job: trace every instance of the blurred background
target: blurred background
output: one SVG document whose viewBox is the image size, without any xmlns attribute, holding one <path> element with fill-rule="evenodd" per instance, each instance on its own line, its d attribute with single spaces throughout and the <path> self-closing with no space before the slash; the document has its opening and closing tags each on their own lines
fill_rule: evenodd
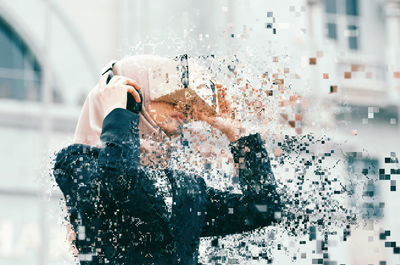
<svg viewBox="0 0 400 265">
<path fill-rule="evenodd" d="M 273 64 L 275 55 L 289 54 L 293 61 L 286 61 L 284 73 L 300 71 L 307 77 L 303 87 L 297 89 L 304 92 L 304 98 L 309 100 L 310 111 L 304 112 L 305 120 L 313 121 L 303 125 L 303 130 L 329 134 L 346 154 L 346 170 L 341 177 L 350 178 L 368 168 L 373 180 L 369 184 L 370 204 L 358 206 L 368 208 L 367 225 L 364 230 L 351 231 L 351 236 L 345 244 L 338 244 L 332 251 L 321 249 L 317 240 L 310 245 L 310 256 L 298 257 L 296 263 L 304 264 L 400 264 L 400 198 L 396 188 L 400 171 L 397 156 L 400 151 L 399 129 L 400 84 L 400 0 L 285 0 L 281 1 L 209 0 L 198 1 L 164 0 L 0 0 L 0 206 L 0 264 L 75 264 L 65 239 L 66 230 L 63 223 L 61 193 L 51 180 L 51 163 L 54 153 L 71 142 L 79 112 L 87 94 L 97 82 L 102 69 L 110 60 L 137 53 L 155 53 L 167 56 L 174 56 L 190 51 L 199 54 L 233 54 L 245 50 L 252 56 Z M 274 259 L 274 264 L 286 264 L 293 259 L 283 257 Z M 217 262 L 235 264 L 235 259 L 221 259 Z M 256 265 L 263 263 L 253 258 Z M 327 258 L 336 255 L 337 259 Z"/>
</svg>

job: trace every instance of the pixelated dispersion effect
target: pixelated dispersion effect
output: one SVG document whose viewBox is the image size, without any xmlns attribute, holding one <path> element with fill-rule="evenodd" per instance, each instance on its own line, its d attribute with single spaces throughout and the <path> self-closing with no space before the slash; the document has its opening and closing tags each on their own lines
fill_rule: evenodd
<svg viewBox="0 0 400 265">
<path fill-rule="evenodd" d="M 278 191 L 285 206 L 280 218 L 280 222 L 272 227 L 261 228 L 251 232 L 221 237 L 203 238 L 200 247 L 200 263 L 239 264 L 251 260 L 258 260 L 261 264 L 273 262 L 274 254 L 280 251 L 294 260 L 309 259 L 312 264 L 337 264 L 330 260 L 328 251 L 333 241 L 347 241 L 351 235 L 351 228 L 364 225 L 365 220 L 379 219 L 385 203 L 374 200 L 374 187 L 379 181 L 390 182 L 390 192 L 397 192 L 395 176 L 400 174 L 398 161 L 395 152 L 385 159 L 385 163 L 392 166 L 389 170 L 376 168 L 374 162 L 359 165 L 359 160 L 365 157 L 359 152 L 344 152 L 339 144 L 335 142 L 326 134 L 309 131 L 304 132 L 304 128 L 311 124 L 309 117 L 313 115 L 312 99 L 302 96 L 301 91 L 296 85 L 296 80 L 303 79 L 300 73 L 292 72 L 289 66 L 294 59 L 287 55 L 278 56 L 267 53 L 264 58 L 233 56 L 198 56 L 196 60 L 208 70 L 213 79 L 217 80 L 228 88 L 234 107 L 250 132 L 260 132 L 264 138 L 278 186 Z M 184 126 L 187 133 L 183 133 L 184 147 L 175 154 L 175 164 L 179 169 L 194 172 L 203 172 L 208 185 L 221 189 L 240 193 L 237 179 L 229 177 L 234 171 L 226 140 L 215 130 L 200 122 Z M 380 233 L 379 238 L 386 247 L 393 249 L 393 254 L 400 254 L 400 242 L 390 241 L 390 229 Z M 155 186 L 168 197 L 164 176 L 153 175 Z M 266 27 L 276 34 L 275 21 L 272 12 L 268 12 Z M 318 52 L 317 56 L 309 58 L 308 67 L 315 67 L 323 52 Z M 327 94 L 338 93 L 338 87 L 335 83 L 323 89 Z M 349 79 L 353 72 L 361 72 L 363 67 L 355 66 L 351 71 L 343 72 L 344 78 Z M 329 73 L 323 73 L 321 79 L 329 79 Z M 304 250 L 304 245 L 312 245 L 313 250 L 308 249 Z M 372 73 L 366 72 L 367 78 Z M 199 153 L 194 150 L 205 150 Z"/>
<path fill-rule="evenodd" d="M 347 241 L 351 235 L 351 230 L 366 226 L 369 221 L 380 220 L 385 203 L 376 199 L 377 187 L 380 181 L 390 181 L 390 192 L 396 192 L 396 181 L 390 177 L 399 174 L 398 163 L 395 153 L 391 153 L 390 157 L 385 158 L 385 162 L 397 165 L 387 171 L 378 168 L 375 161 L 367 154 L 360 152 L 344 152 L 340 143 L 334 141 L 327 135 L 318 136 L 312 133 L 303 133 L 302 127 L 306 125 L 310 109 L 301 102 L 310 100 L 292 91 L 292 84 L 286 84 L 288 77 L 300 78 L 297 74 L 290 75 L 290 69 L 285 67 L 281 69 L 254 69 L 255 64 L 247 64 L 236 57 L 230 60 L 224 59 L 216 65 L 220 75 L 227 68 L 229 72 L 217 77 L 230 84 L 229 88 L 232 93 L 233 101 L 241 111 L 243 121 L 250 121 L 249 125 L 254 131 L 269 132 L 264 134 L 280 193 L 285 206 L 281 221 L 275 228 L 267 227 L 250 233 L 228 236 L 229 239 L 209 239 L 203 261 L 233 264 L 239 264 L 247 260 L 265 260 L 271 263 L 273 255 L 270 249 L 277 249 L 289 255 L 293 260 L 306 259 L 312 256 L 300 250 L 302 245 L 311 244 L 314 249 L 311 254 L 320 258 L 311 258 L 312 264 L 336 264 L 329 257 L 329 245 L 337 244 L 331 242 Z M 379 239 L 384 240 L 385 247 L 393 248 L 393 254 L 399 254 L 399 248 L 395 241 L 387 241 L 391 231 L 387 230 L 380 233 Z M 326 90 L 328 94 L 337 93 L 338 85 L 330 85 Z M 308 59 L 310 67 L 317 64 L 317 57 Z M 279 62 L 279 56 L 272 56 L 272 62 Z M 251 67 L 260 74 L 249 74 Z M 324 72 L 322 79 L 329 79 L 329 74 Z M 370 114 L 372 108 L 368 108 L 368 118 L 374 118 Z M 291 238 L 289 244 L 285 244 L 287 237 Z M 359 71 L 359 67 L 353 67 L 353 71 Z M 253 76 L 252 80 L 243 76 Z M 343 73 L 348 78 L 349 72 Z M 318 58 L 322 56 L 320 51 Z M 232 77 L 235 81 L 229 81 Z M 212 180 L 208 180 L 212 186 Z M 351 134 L 356 135 L 356 131 Z"/>
</svg>

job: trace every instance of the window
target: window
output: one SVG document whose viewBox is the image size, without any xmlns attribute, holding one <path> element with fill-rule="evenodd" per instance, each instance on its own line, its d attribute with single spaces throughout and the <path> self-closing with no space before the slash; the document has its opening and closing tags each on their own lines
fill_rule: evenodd
<svg viewBox="0 0 400 265">
<path fill-rule="evenodd" d="M 328 37 L 329 38 L 335 40 L 337 40 L 337 25 L 334 23 L 327 23 Z"/>
<path fill-rule="evenodd" d="M 336 0 L 326 0 L 324 1 L 325 3 L 325 10 L 327 13 L 331 13 L 333 14 L 337 13 L 336 2 Z"/>
<path fill-rule="evenodd" d="M 4 20 L 0 18 L 0 98 L 7 98 L 19 100 L 41 101 L 41 68 L 37 61 L 30 50 L 25 43 L 11 27 Z"/>
<path fill-rule="evenodd" d="M 325 9 L 326 15 L 326 38 L 336 41 L 338 46 L 351 51 L 355 51 L 360 49 L 359 36 L 359 28 L 358 24 L 359 16 L 359 4 L 358 0 L 324 0 Z"/>
<path fill-rule="evenodd" d="M 376 126 L 385 126 L 385 130 L 393 129 L 394 130 L 398 129 L 399 112 L 399 108 L 395 105 L 390 105 L 382 107 L 374 107 L 358 105 L 344 104 L 339 105 L 339 110 L 336 114 L 336 119 L 341 126 L 347 124 L 357 125 L 364 124 L 368 124 Z M 397 121 L 393 124 L 392 121 Z M 371 113 L 373 116 L 371 117 Z"/>
<path fill-rule="evenodd" d="M 357 16 L 358 16 L 358 1 L 356 0 L 346 0 L 346 15 Z"/>
<path fill-rule="evenodd" d="M 358 50 L 358 27 L 354 25 L 348 25 L 348 45 L 349 49 L 354 50 Z"/>
<path fill-rule="evenodd" d="M 382 206 L 379 202 L 381 197 L 379 187 L 377 186 L 379 162 L 377 160 L 365 158 L 359 153 L 348 153 L 348 165 L 349 183 L 350 191 L 352 194 L 350 203 L 355 207 L 361 202 L 361 206 L 360 210 L 364 219 L 379 219 L 383 217 L 383 210 Z"/>
</svg>

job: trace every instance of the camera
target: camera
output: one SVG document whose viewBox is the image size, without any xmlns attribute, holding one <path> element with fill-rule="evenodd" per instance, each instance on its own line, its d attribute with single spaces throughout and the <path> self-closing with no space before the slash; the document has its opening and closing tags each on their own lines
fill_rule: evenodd
<svg viewBox="0 0 400 265">
<path fill-rule="evenodd" d="M 142 107 L 143 97 L 140 91 L 138 90 L 136 90 L 138 93 L 140 97 L 141 102 L 139 103 L 137 102 L 131 93 L 127 93 L 127 102 L 126 109 L 137 114 L 142 110 Z M 109 74 L 106 81 L 106 84 L 108 84 L 113 77 L 113 73 L 111 69 L 109 69 L 108 73 Z"/>
</svg>

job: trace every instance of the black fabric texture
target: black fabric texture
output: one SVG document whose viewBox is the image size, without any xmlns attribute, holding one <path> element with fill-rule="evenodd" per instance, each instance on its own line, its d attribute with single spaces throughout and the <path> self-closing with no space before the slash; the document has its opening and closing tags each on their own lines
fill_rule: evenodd
<svg viewBox="0 0 400 265">
<path fill-rule="evenodd" d="M 171 170 L 165 170 L 172 187 L 173 201 L 171 218 L 167 218 L 166 205 L 145 170 L 139 169 L 140 153 L 140 145 L 138 127 L 139 115 L 123 109 L 115 109 L 104 119 L 101 137 L 103 144 L 101 148 L 78 144 L 71 145 L 58 152 L 54 167 L 54 176 L 65 198 L 71 223 L 76 234 L 75 244 L 79 252 L 80 264 L 197 264 L 198 249 L 200 237 L 207 236 L 220 236 L 252 230 L 275 222 L 281 206 L 267 152 L 259 134 L 245 136 L 230 144 L 243 194 L 235 194 L 208 187 L 202 177 Z"/>
</svg>

